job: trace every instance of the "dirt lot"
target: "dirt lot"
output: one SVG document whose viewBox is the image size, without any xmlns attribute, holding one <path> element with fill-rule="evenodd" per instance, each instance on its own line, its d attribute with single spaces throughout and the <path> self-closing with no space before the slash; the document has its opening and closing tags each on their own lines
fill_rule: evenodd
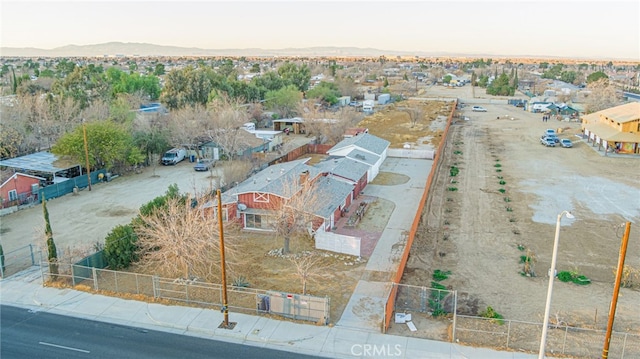
<svg viewBox="0 0 640 359">
<path fill-rule="evenodd" d="M 578 138 L 579 122 L 541 121 L 541 115 L 531 114 L 513 106 L 482 103 L 488 113 L 470 112 L 471 104 L 463 110 L 469 121 L 459 120 L 452 126 L 443 164 L 435 180 L 429 204 L 423 214 L 422 226 L 413 245 L 403 283 L 430 287 L 433 270 L 440 269 L 453 273 L 442 284 L 478 301 L 479 312 L 491 305 L 503 318 L 541 323 L 543 315 L 556 219 L 557 215 L 564 210 L 571 210 L 577 219 L 562 219 L 557 266 L 557 271 L 575 271 L 592 279 L 592 284 L 584 286 L 556 281 L 552 304 L 552 316 L 569 325 L 601 329 L 605 328 L 613 287 L 614 269 L 617 264 L 623 222 L 633 222 L 626 261 L 627 265 L 640 269 L 640 243 L 637 239 L 640 220 L 640 158 L 621 158 L 603 157 Z M 640 318 L 637 311 L 640 298 L 640 283 L 634 288 L 622 288 L 619 300 L 614 330 L 640 334 Z M 574 140 L 574 148 L 548 148 L 539 144 L 539 137 L 545 128 L 563 128 L 562 137 Z M 430 321 L 416 324 L 421 330 L 413 335 L 446 339 L 448 321 Z M 520 255 L 532 256 L 535 277 L 523 276 Z M 390 333 L 409 333 L 404 326 L 396 326 Z M 450 172 L 452 165 L 460 170 L 454 178 Z"/>
</svg>

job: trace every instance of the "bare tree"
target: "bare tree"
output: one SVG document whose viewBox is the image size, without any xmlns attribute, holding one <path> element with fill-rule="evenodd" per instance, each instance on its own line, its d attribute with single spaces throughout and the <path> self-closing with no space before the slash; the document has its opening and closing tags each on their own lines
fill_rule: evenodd
<svg viewBox="0 0 640 359">
<path fill-rule="evenodd" d="M 249 117 L 246 110 L 238 100 L 232 100 L 225 96 L 218 96 L 215 100 L 210 103 L 209 107 L 212 114 L 205 126 L 207 136 L 215 143 L 226 153 L 230 160 L 233 159 L 238 152 L 247 148 L 250 144 L 245 141 L 246 137 L 242 136 L 246 133 L 242 127 L 244 123 L 248 122 Z"/>
<path fill-rule="evenodd" d="M 277 236 L 283 238 L 283 253 L 286 254 L 290 252 L 290 245 L 291 239 L 300 239 L 304 236 L 308 236 L 314 220 L 316 217 L 311 213 L 312 209 L 318 206 L 322 200 L 321 196 L 315 189 L 313 185 L 313 179 L 309 178 L 309 172 L 299 174 L 292 174 L 281 180 L 282 190 L 282 195 L 276 198 L 273 194 L 270 201 L 273 220 L 272 224 Z"/>
<path fill-rule="evenodd" d="M 205 128 L 212 115 L 207 109 L 199 105 L 190 107 L 190 106 L 173 111 L 169 115 L 169 140 L 172 146 L 179 147 L 186 146 L 193 148 L 199 143 L 198 139 L 206 135 Z"/>
<path fill-rule="evenodd" d="M 247 178 L 253 167 L 253 164 L 248 160 L 240 160 L 236 161 L 231 161 L 224 163 L 222 170 L 222 177 L 220 180 L 220 186 L 230 185 L 235 183 L 244 181 Z"/>
<path fill-rule="evenodd" d="M 309 281 L 320 279 L 325 277 L 327 272 L 328 266 L 324 260 L 325 258 L 318 254 L 311 252 L 303 252 L 299 254 L 287 256 L 294 266 L 295 272 L 301 282 L 303 295 L 307 295 L 307 285 Z"/>
<path fill-rule="evenodd" d="M 216 216 L 209 213 L 197 206 L 193 209 L 190 200 L 170 199 L 165 210 L 159 210 L 147 216 L 141 216 L 141 224 L 135 227 L 140 258 L 139 264 L 143 267 L 150 268 L 161 275 L 172 277 L 183 277 L 188 279 L 196 276 L 200 278 L 219 278 L 220 260 L 219 236 Z M 232 224 L 225 222 L 225 242 L 226 264 L 230 266 L 237 264 L 238 257 L 237 242 L 233 236 L 229 236 Z"/>
<path fill-rule="evenodd" d="M 618 94 L 614 85 L 609 82 L 608 79 L 601 79 L 588 85 L 587 89 L 591 92 L 586 100 L 585 108 L 587 113 L 592 113 L 616 106 L 621 102 Z"/>
<path fill-rule="evenodd" d="M 413 104 L 413 106 L 409 107 L 403 107 L 398 109 L 401 110 L 405 112 L 409 115 L 410 126 L 411 128 L 415 127 L 418 123 L 424 119 L 424 112 L 422 108 L 417 104 Z"/>
</svg>

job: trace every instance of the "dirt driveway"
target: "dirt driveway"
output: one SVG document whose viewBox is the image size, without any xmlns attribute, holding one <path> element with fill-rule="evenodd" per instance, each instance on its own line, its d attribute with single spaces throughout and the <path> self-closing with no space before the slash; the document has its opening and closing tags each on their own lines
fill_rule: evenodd
<svg viewBox="0 0 640 359">
<path fill-rule="evenodd" d="M 640 269 L 640 242 L 638 238 L 640 219 L 640 158 L 603 157 L 578 137 L 580 126 L 577 122 L 542 121 L 541 115 L 529 113 L 512 106 L 487 104 L 481 105 L 489 110 L 485 113 L 472 112 L 469 105 L 463 111 L 470 121 L 459 120 L 451 128 L 449 144 L 445 147 L 444 162 L 436 178 L 430 204 L 423 215 L 423 227 L 412 248 L 405 277 L 405 284 L 430 286 L 432 272 L 437 269 L 452 271 L 450 277 L 443 284 L 478 299 L 480 312 L 490 305 L 505 318 L 541 323 L 543 315 L 557 214 L 570 209 L 577 219 L 562 219 L 557 265 L 557 271 L 575 271 L 592 279 L 592 284 L 584 286 L 556 281 L 552 304 L 552 314 L 569 325 L 601 329 L 605 328 L 613 287 L 614 269 L 617 264 L 623 222 L 632 221 L 632 226 L 626 264 Z M 640 318 L 637 313 L 640 294 L 638 283 L 635 289 L 622 288 L 619 300 L 614 330 L 640 334 Z M 575 143 L 572 149 L 543 147 L 538 141 L 545 128 L 562 128 L 561 138 L 569 138 Z M 535 277 L 523 276 L 520 255 L 532 256 Z M 453 165 L 459 169 L 458 175 L 452 178 L 450 170 Z"/>
<path fill-rule="evenodd" d="M 211 186 L 214 181 L 209 172 L 194 172 L 192 163 L 187 160 L 175 166 L 159 166 L 154 170 L 148 167 L 141 173 L 115 178 L 111 182 L 94 184 L 91 191 L 87 189 L 81 190 L 78 195 L 70 194 L 47 202 L 54 239 L 58 248 L 64 256 L 72 251 L 80 253 L 91 249 L 96 242 L 103 243 L 106 236 L 116 225 L 128 223 L 137 213 L 141 205 L 164 193 L 171 184 L 177 184 L 181 192 L 200 193 Z M 6 252 L 27 244 L 41 245 L 43 241 L 44 223 L 42 212 L 42 206 L 37 206 L 16 212 L 1 218 L 2 245 Z"/>
</svg>

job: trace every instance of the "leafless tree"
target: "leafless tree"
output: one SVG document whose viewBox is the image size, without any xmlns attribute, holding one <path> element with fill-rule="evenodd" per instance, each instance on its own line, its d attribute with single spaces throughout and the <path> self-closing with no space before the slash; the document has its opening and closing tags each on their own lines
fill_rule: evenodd
<svg viewBox="0 0 640 359">
<path fill-rule="evenodd" d="M 205 129 L 207 124 L 210 120 L 211 114 L 207 109 L 201 106 L 189 106 L 173 111 L 169 115 L 169 121 L 170 141 L 172 145 L 177 147 L 185 145 L 190 146 L 197 145 L 198 139 L 206 134 Z"/>
<path fill-rule="evenodd" d="M 244 181 L 248 176 L 252 169 L 253 165 L 250 160 L 238 160 L 236 161 L 229 161 L 224 163 L 222 169 L 222 177 L 220 181 L 220 186 L 224 186 Z"/>
<path fill-rule="evenodd" d="M 415 127 L 418 123 L 424 119 L 424 112 L 422 108 L 418 104 L 414 104 L 410 107 L 406 107 L 398 108 L 401 110 L 405 112 L 409 115 L 410 125 L 411 128 Z"/>
<path fill-rule="evenodd" d="M 329 267 L 326 263 L 325 258 L 318 254 L 311 252 L 305 252 L 295 255 L 289 255 L 288 258 L 292 263 L 294 265 L 295 273 L 299 278 L 301 282 L 303 295 L 307 295 L 307 285 L 309 281 L 325 278 Z"/>
<path fill-rule="evenodd" d="M 591 113 L 617 106 L 621 101 L 615 87 L 606 79 L 601 79 L 588 85 L 587 89 L 591 92 L 586 100 L 585 108 L 587 113 Z"/>
<path fill-rule="evenodd" d="M 161 275 L 169 277 L 175 277 L 192 278 L 196 276 L 200 278 L 219 278 L 220 260 L 219 234 L 217 221 L 217 217 L 197 206 L 192 208 L 190 199 L 183 203 L 178 199 L 170 199 L 165 210 L 159 210 L 150 215 L 141 217 L 141 224 L 134 227 L 138 238 L 137 244 L 139 248 L 140 260 L 140 265 L 151 269 Z M 233 231 L 230 223 L 225 223 L 225 244 L 226 264 L 232 267 L 238 263 L 238 245 L 235 237 L 230 235 Z M 203 203 L 205 198 L 198 202 Z"/>
<path fill-rule="evenodd" d="M 248 122 L 249 117 L 247 111 L 239 101 L 230 99 L 225 96 L 219 96 L 209 104 L 209 108 L 212 114 L 205 126 L 207 136 L 223 150 L 228 156 L 231 161 L 238 152 L 247 148 L 249 144 L 244 136 L 246 132 L 242 127 L 244 123 Z"/>
<path fill-rule="evenodd" d="M 308 172 L 301 174 L 293 174 L 282 180 L 282 196 L 278 197 L 274 195 L 270 195 L 270 209 L 272 213 L 273 227 L 278 237 L 283 238 L 283 253 L 286 254 L 290 252 L 290 245 L 291 239 L 300 239 L 305 236 L 308 236 L 313 221 L 316 217 L 312 214 L 311 210 L 319 205 L 323 200 L 313 184 L 313 179 L 309 178 Z"/>
</svg>

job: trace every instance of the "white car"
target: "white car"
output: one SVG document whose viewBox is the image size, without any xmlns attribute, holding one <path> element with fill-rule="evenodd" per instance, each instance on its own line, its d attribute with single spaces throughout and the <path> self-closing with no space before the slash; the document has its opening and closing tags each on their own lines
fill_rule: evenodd
<svg viewBox="0 0 640 359">
<path fill-rule="evenodd" d="M 484 107 L 478 106 L 473 106 L 472 109 L 472 111 L 477 112 L 487 112 L 487 111 Z"/>
</svg>

